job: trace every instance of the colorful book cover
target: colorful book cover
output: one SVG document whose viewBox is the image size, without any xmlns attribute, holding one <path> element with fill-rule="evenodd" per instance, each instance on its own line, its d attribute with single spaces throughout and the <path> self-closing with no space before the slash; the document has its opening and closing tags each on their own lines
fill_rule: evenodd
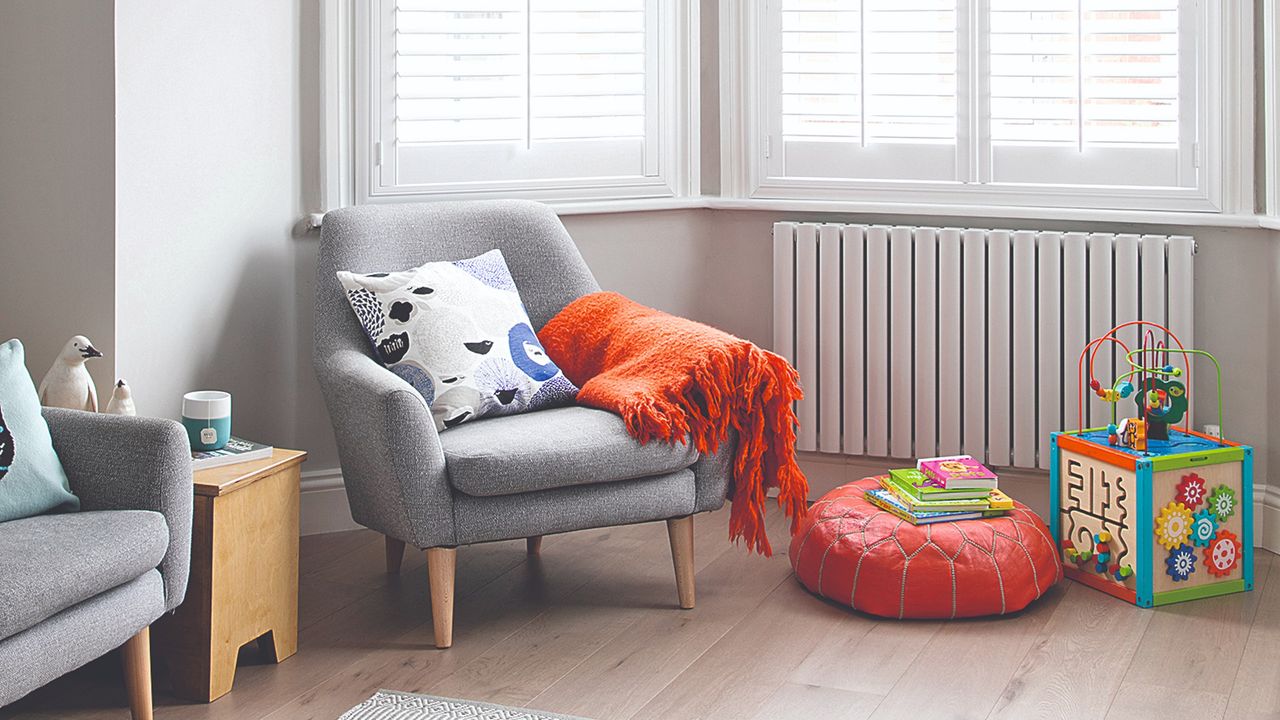
<svg viewBox="0 0 1280 720">
<path fill-rule="evenodd" d="M 880 479 L 881 486 L 894 494 L 901 503 L 914 513 L 934 511 L 986 511 L 992 509 L 991 503 L 986 495 L 980 498 L 960 499 L 922 500 L 911 495 L 892 479 L 885 477 Z M 988 494 L 994 491 L 983 491 Z"/>
<path fill-rule="evenodd" d="M 998 484 L 998 476 L 971 456 L 970 455 L 920 459 L 917 464 L 918 468 L 935 483 L 945 488 L 980 488 L 995 489 Z"/>
<path fill-rule="evenodd" d="M 1011 498 L 999 490 L 992 490 L 989 497 L 989 501 L 990 509 L 1003 511 L 1012 510 L 1014 505 Z"/>
<path fill-rule="evenodd" d="M 912 469 L 895 469 L 889 471 L 889 478 L 893 481 L 905 492 L 918 500 L 925 501 L 945 500 L 986 499 L 989 493 L 989 489 L 981 488 L 960 488 L 946 489 L 927 484 L 931 482 L 920 470 Z"/>
<path fill-rule="evenodd" d="M 975 519 L 983 517 L 983 512 L 912 512 L 890 491 L 882 489 L 874 489 L 866 492 L 868 501 L 902 519 L 917 525 L 949 521 Z"/>
</svg>

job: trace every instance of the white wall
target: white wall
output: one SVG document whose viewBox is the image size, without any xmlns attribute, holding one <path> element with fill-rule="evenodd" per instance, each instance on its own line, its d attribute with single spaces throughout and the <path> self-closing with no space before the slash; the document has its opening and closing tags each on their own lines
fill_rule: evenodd
<svg viewBox="0 0 1280 720">
<path fill-rule="evenodd" d="M 233 393 L 234 432 L 281 445 L 307 447 L 313 442 L 296 431 L 298 354 L 308 347 L 293 319 L 298 316 L 294 229 L 303 213 L 300 123 L 300 11 L 298 2 L 120 0 L 116 2 L 117 305 L 119 373 L 132 383 L 139 413 L 178 417 L 182 393 L 199 388 L 221 388 Z M 314 444 L 328 445 L 327 435 Z"/>
<path fill-rule="evenodd" d="M 0 232 L 4 282 L 0 284 L 0 335 L 30 336 L 34 354 L 51 355 L 67 334 L 87 328 L 135 387 L 141 412 L 176 417 L 183 391 L 218 386 L 234 393 L 236 432 L 274 443 L 309 450 L 308 475 L 322 474 L 338 466 L 328 419 L 311 371 L 311 307 L 317 236 L 300 233 L 297 222 L 318 198 L 318 0 L 279 3 L 130 0 L 86 2 L 13 0 L 0 7 L 0 91 L 27 102 L 1 104 Z M 770 224 L 783 217 L 1035 228 L 1047 223 L 1008 220 L 832 215 L 746 211 L 681 210 L 677 211 L 567 216 L 564 220 L 602 286 L 766 345 L 772 336 Z M 1280 334 L 1269 329 L 1280 315 L 1280 232 L 1053 222 L 1056 228 L 1192 233 L 1198 240 L 1196 343 L 1220 355 L 1228 376 L 1226 429 L 1230 436 L 1258 445 L 1258 479 L 1280 464 L 1280 443 L 1269 443 L 1270 428 L 1280 428 L 1280 410 L 1270 401 L 1272 386 L 1280 388 Z M 714 145 L 706 147 L 704 183 L 717 188 Z M 44 187 L 72 188 L 56 195 L 30 189 L 32 176 Z M 703 122 L 703 144 L 716 143 L 714 122 Z M 32 295 L 53 292 L 53 301 L 30 303 Z M 714 73 L 703 72 L 707 93 L 714 93 Z M 50 82 L 32 82 L 32 68 L 38 68 Z M 111 381 L 111 367 L 103 362 L 101 385 Z M 50 156 L 67 158 L 61 165 L 38 161 Z"/>
<path fill-rule="evenodd" d="M 113 149 L 113 28 L 111 0 L 7 0 L 0 4 L 0 343 L 14 336 L 24 341 L 28 366 L 37 384 L 67 339 L 76 334 L 86 334 L 108 357 L 88 363 L 105 401 L 113 381 L 114 346 Z"/>
</svg>

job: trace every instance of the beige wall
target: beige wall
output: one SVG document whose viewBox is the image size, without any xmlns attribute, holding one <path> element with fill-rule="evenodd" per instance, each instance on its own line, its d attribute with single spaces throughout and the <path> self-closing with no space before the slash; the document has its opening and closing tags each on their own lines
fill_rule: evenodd
<svg viewBox="0 0 1280 720">
<path fill-rule="evenodd" d="M 15 336 L 24 342 L 28 366 L 37 384 L 67 339 L 76 334 L 86 334 L 108 357 L 88 363 L 105 401 L 113 380 L 114 332 L 113 81 L 113 25 L 111 0 L 7 0 L 0 4 L 0 343 Z"/>
<path fill-rule="evenodd" d="M 298 2 L 116 0 L 117 214 L 119 372 L 133 385 L 139 413 L 178 417 L 182 393 L 199 388 L 221 388 L 233 393 L 234 432 L 280 445 L 326 447 L 331 441 L 327 434 L 299 438 L 296 421 L 298 356 L 310 347 L 294 321 L 298 314 L 295 230 L 303 214 L 300 121 L 300 11 Z"/>
<path fill-rule="evenodd" d="M 121 374 L 134 384 L 142 412 L 176 417 L 182 392 L 203 386 L 233 391 L 237 432 L 312 451 L 309 471 L 337 467 L 331 431 L 311 370 L 311 304 L 317 237 L 297 230 L 300 217 L 318 203 L 318 0 L 282 3 L 119 0 L 115 3 L 23 0 L 0 5 L 0 91 L 26 102 L 0 104 L 4 172 L 0 172 L 1 303 L 24 311 L 0 313 L 0 335 L 28 337 L 38 374 L 66 335 L 84 329 L 112 354 Z M 1196 343 L 1220 355 L 1227 373 L 1227 433 L 1258 446 L 1258 478 L 1280 463 L 1280 445 L 1268 443 L 1269 430 L 1280 425 L 1270 386 L 1280 387 L 1280 334 L 1270 331 L 1280 311 L 1280 233 L 1211 228 L 914 217 L 701 210 L 566 216 L 564 221 L 602 285 L 668 311 L 701 320 L 762 344 L 769 343 L 772 323 L 770 225 L 781 218 L 1092 230 L 1189 233 L 1198 237 Z M 718 187 L 716 119 L 703 117 L 704 185 Z M 714 59 L 714 0 L 703 0 L 704 55 Z M 716 113 L 714 65 L 711 61 L 703 71 L 703 115 Z M 37 65 L 60 84 L 32 82 L 29 68 Z M 110 383 L 112 368 L 102 363 L 100 385 Z"/>
</svg>

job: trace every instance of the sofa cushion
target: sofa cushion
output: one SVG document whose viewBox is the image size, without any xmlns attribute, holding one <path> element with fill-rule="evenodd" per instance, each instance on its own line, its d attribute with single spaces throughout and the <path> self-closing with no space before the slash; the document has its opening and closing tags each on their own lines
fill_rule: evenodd
<svg viewBox="0 0 1280 720">
<path fill-rule="evenodd" d="M 500 496 L 577 485 L 615 481 L 665 474 L 688 467 L 698 460 L 698 452 L 690 445 L 653 442 L 643 446 L 628 434 L 623 420 L 617 415 L 596 409 L 574 406 L 466 423 L 440 435 L 450 481 L 455 489 L 472 496 Z"/>
<path fill-rule="evenodd" d="M 12 636 L 67 608 L 135 579 L 158 566 L 168 546 L 169 532 L 163 515 L 152 511 L 120 510 L 37 516 L 0 523 L 0 628 L 0 638 Z"/>
<path fill-rule="evenodd" d="M 36 515 L 54 510 L 69 511 L 79 509 L 79 500 L 70 491 L 67 477 L 52 444 L 49 428 L 41 412 L 41 400 L 26 368 L 22 343 L 15 339 L 0 344 L 0 522 Z M 86 340 L 84 345 L 92 350 Z"/>
</svg>

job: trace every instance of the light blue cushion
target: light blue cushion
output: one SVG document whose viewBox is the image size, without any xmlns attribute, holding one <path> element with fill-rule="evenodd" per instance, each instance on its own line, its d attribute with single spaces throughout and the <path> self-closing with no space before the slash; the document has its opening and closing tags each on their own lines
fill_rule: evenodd
<svg viewBox="0 0 1280 720">
<path fill-rule="evenodd" d="M 37 392 L 25 365 L 23 346 L 15 339 L 0 345 L 0 522 L 37 515 L 52 511 L 70 511 L 79 509 L 79 501 L 70 491 L 67 477 L 52 445 L 49 429 L 42 415 Z"/>
</svg>

